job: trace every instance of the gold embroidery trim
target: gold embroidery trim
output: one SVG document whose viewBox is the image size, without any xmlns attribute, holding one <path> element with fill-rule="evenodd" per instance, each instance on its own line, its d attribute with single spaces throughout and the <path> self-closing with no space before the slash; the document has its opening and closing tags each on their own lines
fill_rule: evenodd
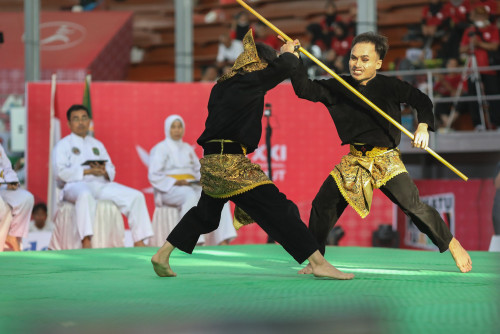
<svg viewBox="0 0 500 334">
<path fill-rule="evenodd" d="M 364 219 L 369 213 L 372 201 L 374 188 L 380 188 L 397 175 L 408 172 L 400 158 L 400 153 L 398 149 L 393 149 L 384 151 L 384 148 L 375 148 L 373 157 L 359 156 L 358 151 L 344 156 L 341 161 L 330 174 L 334 179 L 342 195 L 350 206 Z M 351 153 L 354 149 L 351 145 Z"/>
<path fill-rule="evenodd" d="M 257 164 L 252 163 L 247 157 L 241 154 L 212 154 L 204 156 L 200 161 L 201 165 L 201 184 L 205 193 L 210 196 L 216 198 L 227 198 L 244 193 L 261 185 L 273 183 Z"/>
</svg>

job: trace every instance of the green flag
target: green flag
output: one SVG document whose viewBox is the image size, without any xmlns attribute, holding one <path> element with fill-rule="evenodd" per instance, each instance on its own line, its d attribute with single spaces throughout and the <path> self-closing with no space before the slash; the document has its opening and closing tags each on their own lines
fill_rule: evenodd
<svg viewBox="0 0 500 334">
<path fill-rule="evenodd" d="M 88 109 L 90 118 L 92 118 L 92 109 L 90 91 L 90 86 L 91 76 L 89 75 L 87 75 L 85 81 L 85 86 L 84 91 L 83 100 L 82 104 Z"/>
<path fill-rule="evenodd" d="M 90 123 L 89 131 L 88 135 L 89 135 L 94 138 L 94 127 L 92 109 L 91 99 L 90 92 L 91 76 L 90 74 L 86 76 L 85 81 L 85 86 L 84 91 L 83 100 L 82 104 L 87 108 L 89 112 L 89 116 L 91 120 Z"/>
</svg>

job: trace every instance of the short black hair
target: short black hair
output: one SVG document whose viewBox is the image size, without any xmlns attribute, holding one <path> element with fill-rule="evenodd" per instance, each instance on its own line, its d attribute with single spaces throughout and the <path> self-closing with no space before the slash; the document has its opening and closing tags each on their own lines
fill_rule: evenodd
<svg viewBox="0 0 500 334">
<path fill-rule="evenodd" d="M 45 203 L 41 202 L 36 204 L 35 204 L 32 210 L 33 213 L 39 210 L 41 210 L 45 212 L 46 214 L 47 212 L 47 207 Z"/>
<path fill-rule="evenodd" d="M 78 104 L 74 104 L 68 109 L 67 114 L 67 120 L 70 121 L 71 114 L 73 111 L 82 110 L 86 111 L 87 114 L 90 119 L 90 113 L 87 107 L 83 105 Z"/>
<path fill-rule="evenodd" d="M 274 61 L 277 57 L 277 51 L 275 50 L 270 46 L 261 42 L 257 42 L 256 44 L 256 48 L 259 58 L 264 61 L 268 63 L 270 63 Z"/>
<path fill-rule="evenodd" d="M 355 37 L 352 42 L 352 48 L 359 43 L 369 43 L 374 44 L 375 50 L 379 56 L 380 60 L 384 59 L 387 53 L 389 47 L 388 42 L 388 38 L 382 35 L 377 34 L 373 32 L 366 32 L 361 34 L 360 34 Z"/>
</svg>

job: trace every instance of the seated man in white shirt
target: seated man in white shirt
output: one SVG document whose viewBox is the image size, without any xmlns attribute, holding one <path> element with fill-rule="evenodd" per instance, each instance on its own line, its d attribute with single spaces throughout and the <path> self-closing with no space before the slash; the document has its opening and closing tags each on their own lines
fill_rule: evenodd
<svg viewBox="0 0 500 334">
<path fill-rule="evenodd" d="M 29 223 L 34 201 L 33 195 L 29 192 L 20 188 L 18 176 L 13 169 L 10 161 L 1 145 L 0 146 L 0 225 L 5 224 L 10 224 L 4 244 L 0 244 L 0 253 L 6 247 L 14 251 L 20 251 L 22 238 L 27 236 Z"/>
<path fill-rule="evenodd" d="M 103 144 L 95 138 L 87 135 L 90 127 L 90 116 L 87 108 L 82 105 L 72 105 L 67 112 L 68 124 L 72 133 L 59 141 L 54 148 L 53 157 L 54 172 L 58 185 L 62 190 L 63 200 L 70 202 L 75 204 L 77 225 L 83 248 L 90 248 L 96 209 L 96 200 L 108 200 L 113 202 L 128 219 L 135 247 L 145 245 L 143 241 L 153 235 L 151 223 L 144 196 L 140 191 L 125 186 L 114 182 L 115 174 L 115 168 Z"/>
</svg>

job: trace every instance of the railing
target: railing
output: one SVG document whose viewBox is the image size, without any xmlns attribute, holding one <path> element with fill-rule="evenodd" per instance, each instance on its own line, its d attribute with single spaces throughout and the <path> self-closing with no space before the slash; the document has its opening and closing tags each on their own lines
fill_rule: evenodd
<svg viewBox="0 0 500 334">
<path fill-rule="evenodd" d="M 472 69 L 464 67 L 459 67 L 461 68 L 449 69 L 445 68 L 429 69 L 412 70 L 396 71 L 385 71 L 379 73 L 389 76 L 421 76 L 425 75 L 427 78 L 427 83 L 428 91 L 426 92 L 431 100 L 435 103 L 446 102 L 454 102 L 456 99 L 460 102 L 477 101 L 477 97 L 471 96 L 449 97 L 435 97 L 433 89 L 434 85 L 433 77 L 435 74 L 458 73 L 470 73 Z M 477 67 L 478 72 L 487 71 L 500 71 L 500 65 L 494 65 L 496 66 L 481 67 Z M 492 100 L 500 100 L 500 94 L 496 94 L 494 95 L 486 95 L 482 98 L 487 101 Z"/>
</svg>

